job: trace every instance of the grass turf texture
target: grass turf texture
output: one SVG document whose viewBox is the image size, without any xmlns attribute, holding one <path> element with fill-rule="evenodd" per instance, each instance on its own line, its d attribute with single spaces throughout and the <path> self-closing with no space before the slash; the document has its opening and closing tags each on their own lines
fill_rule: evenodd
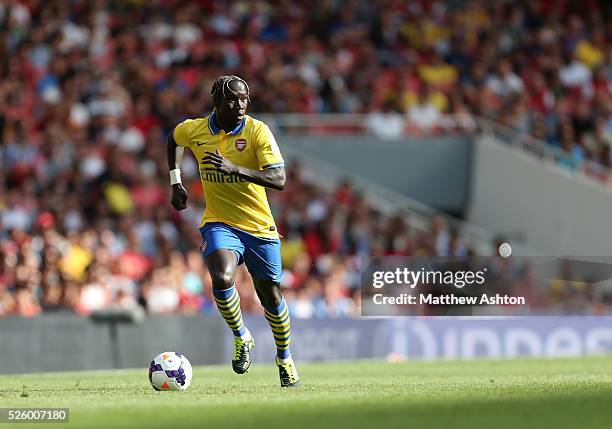
<svg viewBox="0 0 612 429">
<path fill-rule="evenodd" d="M 399 364 L 371 361 L 346 363 L 304 364 L 299 367 L 304 387 L 298 390 L 287 390 L 279 388 L 276 366 L 255 365 L 246 376 L 234 375 L 229 366 L 195 367 L 193 383 L 186 392 L 155 392 L 148 383 L 147 369 L 1 376 L 0 407 L 70 407 L 70 422 L 56 427 L 95 428 L 133 427 L 160 428 L 221 428 L 225 427 L 274 428 L 380 428 L 384 427 L 453 428 L 611 428 L 612 421 L 612 356 L 578 359 L 528 359 L 497 361 L 415 362 Z M 38 425 L 0 425 L 0 427 L 42 427 Z"/>
</svg>

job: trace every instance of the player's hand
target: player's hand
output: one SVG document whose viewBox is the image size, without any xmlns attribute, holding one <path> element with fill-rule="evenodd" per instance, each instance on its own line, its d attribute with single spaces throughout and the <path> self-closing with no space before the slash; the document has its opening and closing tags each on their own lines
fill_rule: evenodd
<svg viewBox="0 0 612 429">
<path fill-rule="evenodd" d="M 204 170 L 212 170 L 219 171 L 223 173 L 229 175 L 238 173 L 238 167 L 234 164 L 222 156 L 217 149 L 215 152 L 205 151 L 206 155 L 202 160 L 203 163 L 212 165 L 212 168 L 207 168 Z"/>
<path fill-rule="evenodd" d="M 188 195 L 186 190 L 180 182 L 176 184 L 172 185 L 172 192 L 171 203 L 175 210 L 179 211 L 184 209 L 187 207 L 187 203 Z"/>
</svg>

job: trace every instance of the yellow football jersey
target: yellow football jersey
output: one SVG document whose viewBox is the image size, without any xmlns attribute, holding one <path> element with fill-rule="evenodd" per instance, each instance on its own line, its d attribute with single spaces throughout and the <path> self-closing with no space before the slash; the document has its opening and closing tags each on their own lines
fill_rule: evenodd
<svg viewBox="0 0 612 429">
<path fill-rule="evenodd" d="M 176 126 L 174 130 L 174 139 L 177 145 L 191 149 L 198 161 L 201 181 L 203 186 L 206 205 L 202 218 L 201 226 L 211 222 L 222 222 L 260 237 L 271 238 L 279 237 L 267 199 L 265 188 L 233 175 L 226 175 L 220 172 L 207 170 L 212 164 L 203 164 L 202 160 L 206 155 L 205 151 L 214 152 L 217 148 L 221 155 L 233 163 L 250 169 L 259 170 L 284 166 L 284 162 L 274 136 L 266 124 L 247 115 L 239 125 L 229 133 L 218 128 L 214 120 L 215 112 L 205 118 L 189 119 Z"/>
</svg>

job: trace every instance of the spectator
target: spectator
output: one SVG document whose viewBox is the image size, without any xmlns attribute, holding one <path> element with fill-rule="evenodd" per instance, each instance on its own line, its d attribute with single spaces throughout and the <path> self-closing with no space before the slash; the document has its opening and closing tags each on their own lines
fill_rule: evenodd
<svg viewBox="0 0 612 429">
<path fill-rule="evenodd" d="M 506 59 L 502 59 L 499 63 L 496 73 L 491 74 L 486 82 L 486 84 L 492 92 L 504 98 L 509 97 L 513 95 L 522 93 L 524 86 L 522 79 L 518 75 L 513 72 L 511 63 Z"/>
<path fill-rule="evenodd" d="M 404 129 L 404 120 L 401 114 L 397 110 L 392 102 L 386 102 L 383 106 L 380 112 L 371 112 L 368 117 L 366 125 L 367 128 L 370 133 L 384 140 L 397 140 L 403 135 Z"/>
<path fill-rule="evenodd" d="M 422 128 L 426 129 L 431 128 L 438 123 L 441 117 L 441 113 L 432 102 L 429 90 L 425 88 L 419 92 L 419 94 L 417 103 L 410 107 L 408 113 L 408 117 L 411 122 Z"/>
</svg>

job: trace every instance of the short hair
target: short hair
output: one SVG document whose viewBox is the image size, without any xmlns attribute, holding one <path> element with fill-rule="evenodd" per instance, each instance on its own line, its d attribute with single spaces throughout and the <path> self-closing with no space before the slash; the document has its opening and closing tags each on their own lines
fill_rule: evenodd
<svg viewBox="0 0 612 429">
<path fill-rule="evenodd" d="M 245 85 L 247 93 L 247 98 L 250 102 L 249 93 L 249 87 L 245 80 L 237 76 L 233 75 L 225 75 L 221 76 L 215 80 L 212 86 L 211 93 L 213 104 L 215 107 L 221 102 L 221 97 L 225 97 L 227 91 L 235 93 L 229 86 L 230 82 L 237 81 L 242 83 Z"/>
</svg>

